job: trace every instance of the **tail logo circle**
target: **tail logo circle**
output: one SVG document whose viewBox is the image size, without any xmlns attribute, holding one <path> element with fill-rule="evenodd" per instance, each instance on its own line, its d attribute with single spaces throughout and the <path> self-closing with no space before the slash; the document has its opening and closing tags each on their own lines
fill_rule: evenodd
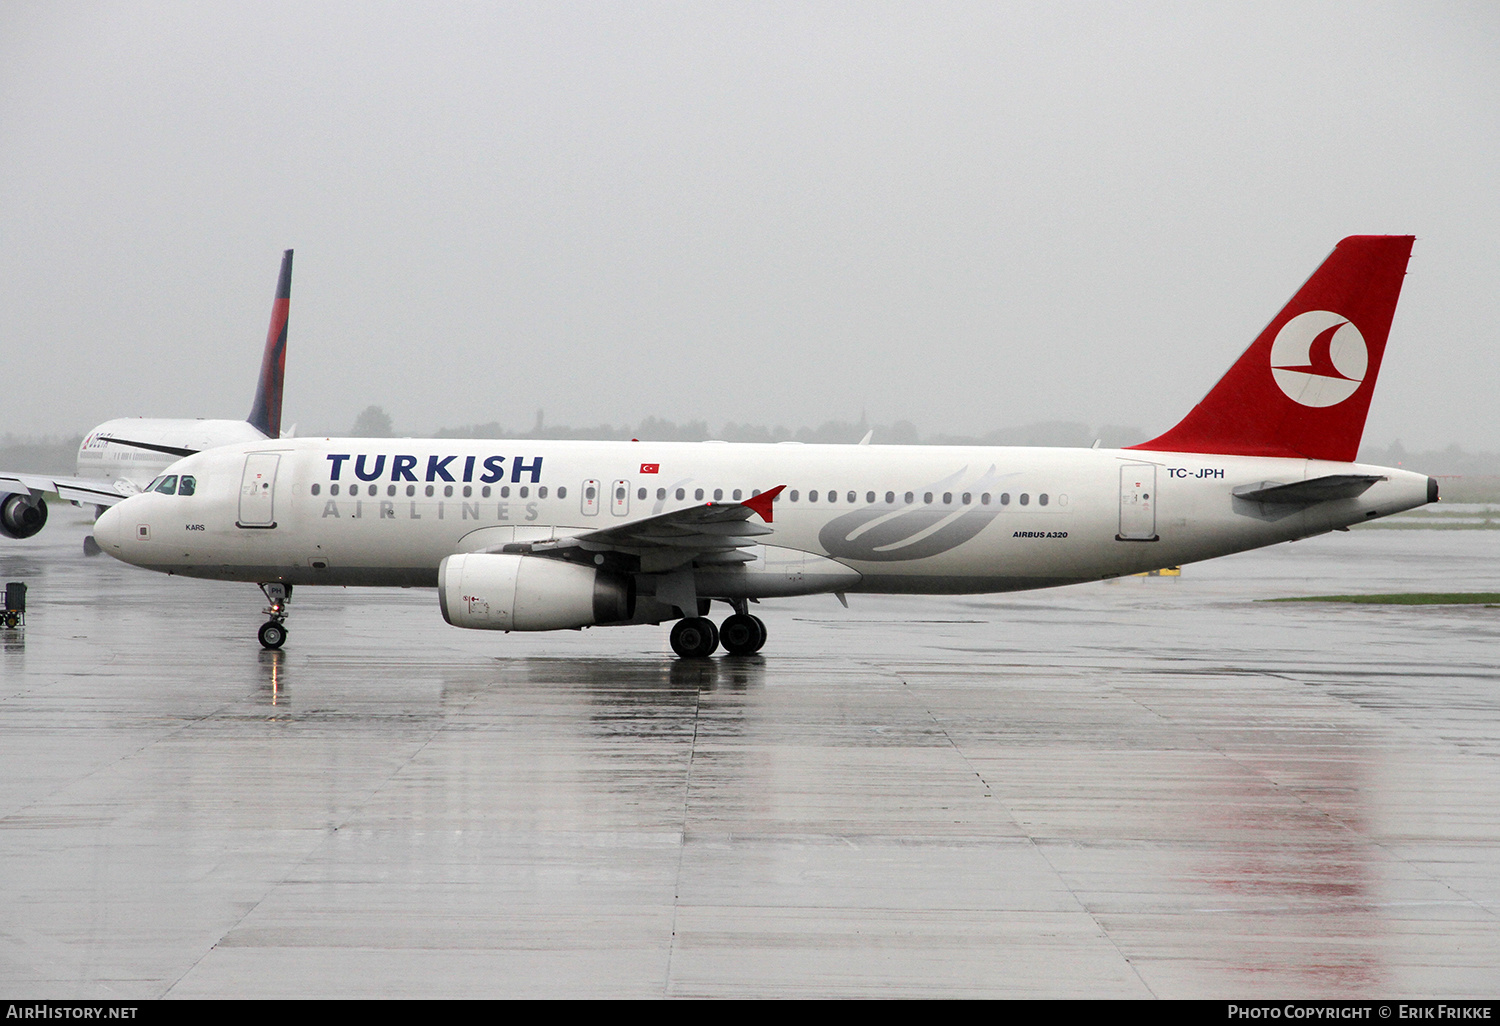
<svg viewBox="0 0 1500 1026">
<path fill-rule="evenodd" d="M 1328 407 L 1343 402 L 1358 390 L 1367 371 L 1368 353 L 1364 338 L 1355 325 L 1345 317 L 1328 311 L 1318 310 L 1303 313 L 1291 319 L 1281 328 L 1271 348 L 1270 365 L 1275 382 L 1289 398 L 1306 407 Z"/>
</svg>

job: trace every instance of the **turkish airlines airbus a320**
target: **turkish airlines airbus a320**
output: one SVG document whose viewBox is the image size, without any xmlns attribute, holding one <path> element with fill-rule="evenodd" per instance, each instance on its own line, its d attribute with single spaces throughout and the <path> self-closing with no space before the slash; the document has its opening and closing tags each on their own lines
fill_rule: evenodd
<svg viewBox="0 0 1500 1026">
<path fill-rule="evenodd" d="M 286 604 L 294 585 L 436 586 L 442 616 L 457 628 L 536 631 L 677 621 L 670 640 L 682 657 L 755 653 L 766 641 L 765 625 L 747 609 L 752 600 L 825 592 L 942 594 L 1000 592 L 1100 580 L 1339 530 L 1437 500 L 1436 481 L 1413 472 L 1353 464 L 1413 242 L 1411 236 L 1358 236 L 1345 239 L 1203 400 L 1178 425 L 1156 439 L 1124 449 L 457 440 L 299 439 L 235 444 L 179 460 L 146 491 L 104 512 L 94 532 L 104 550 L 129 563 L 166 573 L 258 583 L 271 603 L 259 640 L 270 649 L 286 641 Z M 718 627 L 706 617 L 715 599 L 734 611 Z"/>
</svg>

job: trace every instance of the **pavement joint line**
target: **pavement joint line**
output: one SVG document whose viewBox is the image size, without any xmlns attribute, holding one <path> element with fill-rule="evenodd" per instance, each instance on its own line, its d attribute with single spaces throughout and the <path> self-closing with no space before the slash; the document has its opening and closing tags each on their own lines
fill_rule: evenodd
<svg viewBox="0 0 1500 1026">
<path fill-rule="evenodd" d="M 248 908 L 220 933 L 218 939 L 206 947 L 190 965 L 169 982 L 158 997 L 166 998 L 207 958 L 219 948 L 225 939 L 252 917 L 269 898 L 323 849 L 335 837 L 345 824 L 414 762 L 421 753 L 426 750 L 439 735 L 452 728 L 440 720 L 435 722 L 424 739 L 384 777 L 372 785 L 366 794 L 357 802 L 352 802 L 341 821 L 317 831 L 318 838 L 300 857 L 288 862 L 283 872 L 276 880 L 269 882 L 261 894 Z M 471 704 L 475 699 L 471 695 L 465 704 Z"/>
<path fill-rule="evenodd" d="M 668 949 L 666 955 L 662 994 L 663 998 L 671 996 L 673 964 L 678 942 L 677 924 L 681 906 L 681 885 L 687 845 L 687 826 L 691 800 L 692 776 L 702 715 L 702 687 L 694 687 L 693 731 L 688 754 L 688 763 L 685 769 L 683 785 L 682 816 L 678 845 L 678 857 L 673 884 L 674 890 Z"/>
<path fill-rule="evenodd" d="M 912 701 L 925 712 L 951 747 L 954 753 L 984 786 L 984 797 L 995 801 L 1010 821 L 1025 836 L 1027 845 L 1046 866 L 1076 904 L 1079 912 L 1087 916 L 1097 930 L 1131 972 L 1139 984 L 1154 998 L 1160 997 L 1110 932 L 1073 886 L 1068 883 L 1063 873 L 1048 856 L 1043 845 L 1039 844 L 1034 833 L 1018 820 L 984 776 L 963 751 L 961 747 L 927 704 L 918 700 L 908 679 L 902 677 L 901 681 Z"/>
</svg>

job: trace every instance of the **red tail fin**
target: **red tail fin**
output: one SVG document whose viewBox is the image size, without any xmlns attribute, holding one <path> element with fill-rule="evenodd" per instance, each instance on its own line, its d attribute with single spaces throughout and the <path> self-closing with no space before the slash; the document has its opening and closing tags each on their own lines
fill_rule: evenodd
<svg viewBox="0 0 1500 1026">
<path fill-rule="evenodd" d="M 288 249 L 284 254 L 278 281 L 258 385 L 248 422 L 270 439 L 280 438 L 282 402 L 293 251 Z"/>
<path fill-rule="evenodd" d="M 1207 396 L 1175 427 L 1155 439 L 1129 448 L 1145 450 L 1310 458 L 1350 463 L 1355 459 L 1414 238 L 1410 236 L 1355 236 L 1344 239 Z"/>
</svg>

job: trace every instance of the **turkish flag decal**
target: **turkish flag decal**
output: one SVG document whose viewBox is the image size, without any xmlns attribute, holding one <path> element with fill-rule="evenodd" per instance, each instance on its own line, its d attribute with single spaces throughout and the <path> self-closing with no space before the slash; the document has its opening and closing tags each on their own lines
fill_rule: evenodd
<svg viewBox="0 0 1500 1026">
<path fill-rule="evenodd" d="M 659 473 L 659 464 L 655 463 L 644 463 L 640 465 L 640 474 L 655 474 Z"/>
</svg>

